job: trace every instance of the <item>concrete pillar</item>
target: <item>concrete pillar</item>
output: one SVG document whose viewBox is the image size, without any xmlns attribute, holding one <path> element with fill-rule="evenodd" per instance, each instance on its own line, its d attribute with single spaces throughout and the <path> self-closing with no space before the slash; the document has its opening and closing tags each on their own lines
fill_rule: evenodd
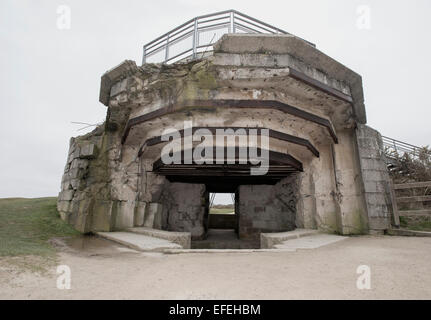
<svg viewBox="0 0 431 320">
<path fill-rule="evenodd" d="M 154 228 L 157 229 L 161 229 L 162 223 L 162 217 L 163 205 L 159 203 L 149 203 L 146 207 L 144 219 L 143 224 L 144 227 Z"/>
<path fill-rule="evenodd" d="M 367 211 L 370 231 L 381 233 L 390 228 L 393 211 L 392 204 L 392 199 L 390 187 L 390 179 L 386 164 L 384 160 L 383 144 L 381 136 L 379 132 L 365 125 L 358 124 L 356 131 L 356 139 L 363 186 L 363 196 Z"/>
<path fill-rule="evenodd" d="M 363 199 L 363 195 L 360 177 L 360 168 L 358 155 L 355 147 L 354 130 L 345 130 L 337 132 L 340 143 L 333 145 L 333 151 L 335 171 L 335 176 L 337 184 L 337 190 L 335 196 L 335 200 L 339 208 L 338 216 L 340 225 L 340 233 L 345 234 L 363 234 L 368 232 L 368 224 L 367 211 Z"/>
<path fill-rule="evenodd" d="M 134 226 L 139 227 L 144 225 L 145 212 L 147 203 L 146 202 L 138 201 L 137 201 L 135 209 L 134 218 Z"/>
</svg>

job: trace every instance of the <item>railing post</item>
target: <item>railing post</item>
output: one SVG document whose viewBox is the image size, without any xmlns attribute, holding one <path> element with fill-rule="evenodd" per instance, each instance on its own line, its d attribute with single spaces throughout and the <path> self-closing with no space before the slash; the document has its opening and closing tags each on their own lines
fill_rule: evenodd
<svg viewBox="0 0 431 320">
<path fill-rule="evenodd" d="M 232 33 L 235 33 L 236 32 L 235 27 L 234 14 L 233 10 L 230 14 L 230 29 Z"/>
<path fill-rule="evenodd" d="M 193 59 L 196 59 L 197 54 L 197 50 L 198 32 L 198 22 L 196 18 L 195 18 L 194 22 L 193 39 L 193 56 L 192 54 Z"/>
<path fill-rule="evenodd" d="M 143 46 L 143 53 L 142 64 L 143 66 L 146 62 L 146 48 L 147 47 Z"/>
<path fill-rule="evenodd" d="M 396 195 L 392 178 L 390 178 L 389 181 L 390 196 L 392 204 L 393 213 L 392 218 L 393 218 L 392 221 L 393 225 L 398 228 L 400 227 L 400 222 L 399 213 Z"/>
<path fill-rule="evenodd" d="M 168 34 L 166 42 L 165 55 L 165 62 L 168 61 L 169 57 L 169 36 Z"/>
</svg>

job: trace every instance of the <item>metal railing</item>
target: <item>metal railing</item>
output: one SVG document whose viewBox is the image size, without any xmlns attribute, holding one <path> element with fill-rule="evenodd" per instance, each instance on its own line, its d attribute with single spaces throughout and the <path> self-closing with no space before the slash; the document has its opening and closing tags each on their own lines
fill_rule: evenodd
<svg viewBox="0 0 431 320">
<path fill-rule="evenodd" d="M 143 55 L 142 64 L 147 63 L 150 57 L 156 62 L 168 63 L 178 61 L 186 58 L 193 59 L 199 58 L 200 54 L 202 58 L 212 46 L 223 34 L 230 33 L 257 33 L 280 34 L 290 34 L 283 30 L 239 12 L 235 10 L 228 10 L 211 14 L 199 16 L 192 19 L 159 37 L 143 46 Z M 313 46 L 315 45 L 305 40 L 303 40 Z"/>
<path fill-rule="evenodd" d="M 384 136 L 382 136 L 383 144 L 383 145 L 386 149 L 390 151 L 395 152 L 400 156 L 405 155 L 403 154 L 408 153 L 413 156 L 418 157 L 420 152 L 422 148 L 417 146 L 406 143 L 395 139 Z"/>
</svg>

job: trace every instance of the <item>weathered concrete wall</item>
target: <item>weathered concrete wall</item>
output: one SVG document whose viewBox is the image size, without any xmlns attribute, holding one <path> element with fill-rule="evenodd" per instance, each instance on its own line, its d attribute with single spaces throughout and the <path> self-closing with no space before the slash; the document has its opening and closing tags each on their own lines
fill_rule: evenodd
<svg viewBox="0 0 431 320">
<path fill-rule="evenodd" d="M 206 205 L 205 201 L 206 191 L 205 185 L 200 184 L 178 183 L 170 183 L 164 190 L 161 199 L 163 205 L 162 224 L 161 228 L 170 231 L 190 232 L 193 239 L 200 239 L 204 237 L 206 231 L 205 228 L 207 216 L 205 215 Z"/>
<path fill-rule="evenodd" d="M 239 187 L 239 239 L 259 239 L 261 232 L 278 232 L 291 230 L 295 229 L 296 211 L 296 205 L 299 189 L 297 175 L 292 175 L 282 180 L 275 185 L 243 185 Z"/>
<path fill-rule="evenodd" d="M 130 110 L 121 106 L 111 106 L 108 111 L 105 123 L 86 135 L 71 139 L 70 146 L 57 206 L 61 216 L 78 230 L 84 233 L 98 231 L 107 231 L 118 230 L 142 224 L 143 214 L 146 204 L 138 200 L 137 194 L 139 161 L 132 147 L 122 147 L 121 136 L 128 119 Z"/>
<path fill-rule="evenodd" d="M 368 227 L 367 210 L 363 198 L 363 192 L 360 177 L 361 173 L 358 155 L 356 149 L 355 132 L 352 130 L 337 131 L 339 143 L 333 145 L 333 153 L 335 172 L 336 185 L 335 196 L 336 203 L 339 208 L 338 218 L 340 233 L 345 234 L 363 234 L 368 232 Z"/>
<path fill-rule="evenodd" d="M 337 233 L 341 232 L 339 220 L 339 209 L 335 195 L 336 191 L 333 160 L 331 153 L 331 145 L 319 145 L 320 155 L 319 159 L 313 159 L 309 164 L 304 167 L 304 172 L 302 173 L 301 188 L 300 195 L 305 206 L 303 210 L 304 220 L 304 225 L 298 225 L 298 227 L 311 228 L 318 228 L 324 232 Z"/>
<path fill-rule="evenodd" d="M 107 174 L 99 174 L 103 165 L 98 159 L 102 149 L 105 138 L 103 127 L 98 127 L 91 133 L 81 137 L 71 139 L 70 142 L 68 156 L 62 179 L 61 190 L 59 194 L 57 207 L 60 214 L 63 219 L 74 225 L 76 229 L 82 232 L 89 232 L 93 226 L 93 217 L 91 213 L 94 207 L 97 211 L 108 199 L 109 190 Z M 98 194 L 98 197 L 88 196 L 94 192 Z M 111 219 L 103 219 L 105 223 L 109 224 Z M 109 200 L 106 207 L 111 207 L 112 204 Z M 94 221 L 97 225 L 97 218 Z"/>
<path fill-rule="evenodd" d="M 390 179 L 384 159 L 384 152 L 382 139 L 379 132 L 366 125 L 358 125 L 356 132 L 357 143 L 363 184 L 364 199 L 365 199 L 368 216 L 369 226 L 370 231 L 381 232 L 390 228 L 392 220 L 392 202 L 390 190 Z"/>
</svg>

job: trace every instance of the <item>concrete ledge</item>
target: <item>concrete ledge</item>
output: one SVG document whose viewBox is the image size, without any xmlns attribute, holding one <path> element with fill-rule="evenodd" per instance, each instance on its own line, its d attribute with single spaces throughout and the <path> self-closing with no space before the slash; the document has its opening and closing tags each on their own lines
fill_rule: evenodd
<svg viewBox="0 0 431 320">
<path fill-rule="evenodd" d="M 349 85 L 353 99 L 354 110 L 358 121 L 361 123 L 366 123 L 366 117 L 361 76 L 325 54 L 305 41 L 292 35 L 247 34 L 224 34 L 214 45 L 214 55 L 215 61 L 222 53 L 236 54 L 235 58 L 236 62 L 240 62 L 240 56 L 250 54 L 255 55 L 260 53 L 268 56 L 270 61 L 276 55 L 290 55 L 301 61 L 311 67 L 321 71 L 330 77 L 345 83 Z M 262 63 L 262 58 L 254 59 L 258 64 Z"/>
<path fill-rule="evenodd" d="M 348 237 L 332 234 L 318 233 L 320 234 L 314 234 L 310 236 L 297 238 L 295 239 L 290 239 L 280 244 L 275 245 L 275 249 L 288 249 L 292 250 L 305 249 L 314 249 L 318 248 L 347 239 Z"/>
<path fill-rule="evenodd" d="M 99 97 L 99 101 L 106 106 L 110 105 L 109 104 L 109 100 L 111 92 L 111 89 L 114 84 L 119 81 L 125 77 L 134 73 L 138 71 L 138 68 L 135 62 L 131 60 L 125 60 L 120 64 L 104 73 L 101 78 L 101 83 Z"/>
<path fill-rule="evenodd" d="M 425 237 L 431 237 L 431 232 L 424 231 L 420 231 L 403 229 L 388 229 L 387 232 L 388 235 L 397 236 L 406 236 Z"/>
<path fill-rule="evenodd" d="M 220 254 L 227 253 L 236 253 L 234 254 L 243 253 L 259 253 L 272 252 L 270 253 L 279 252 L 293 252 L 296 250 L 292 249 L 165 249 L 164 248 L 163 253 L 168 254 L 185 254 L 198 253 L 196 254 L 203 253 L 216 253 Z"/>
<path fill-rule="evenodd" d="M 280 244 L 286 240 L 295 239 L 302 237 L 308 236 L 319 233 L 319 230 L 309 229 L 296 229 L 294 230 L 285 232 L 275 233 L 261 233 L 260 238 L 261 245 L 261 249 L 273 249 L 275 245 Z"/>
<path fill-rule="evenodd" d="M 173 243 L 167 240 L 152 237 L 146 235 L 129 232 L 96 232 L 97 235 L 104 238 L 118 243 L 132 249 L 145 252 L 162 252 L 166 249 L 181 249 L 181 246 L 175 243 Z"/>
<path fill-rule="evenodd" d="M 175 232 L 156 229 L 145 227 L 135 227 L 133 228 L 128 228 L 127 231 L 138 234 L 140 234 L 161 239 L 167 240 L 182 246 L 183 249 L 191 249 L 191 233 L 187 232 Z"/>
</svg>

